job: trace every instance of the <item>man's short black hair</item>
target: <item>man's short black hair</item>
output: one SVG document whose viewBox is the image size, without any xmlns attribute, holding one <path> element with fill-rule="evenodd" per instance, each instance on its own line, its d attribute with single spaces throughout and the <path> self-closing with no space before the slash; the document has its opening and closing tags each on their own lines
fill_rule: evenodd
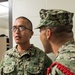
<svg viewBox="0 0 75 75">
<path fill-rule="evenodd" d="M 26 17 L 22 16 L 18 16 L 20 17 L 16 18 L 16 20 L 21 18 L 22 19 L 27 20 L 30 24 L 32 30 L 33 30 L 33 26 L 31 21 Z"/>
</svg>

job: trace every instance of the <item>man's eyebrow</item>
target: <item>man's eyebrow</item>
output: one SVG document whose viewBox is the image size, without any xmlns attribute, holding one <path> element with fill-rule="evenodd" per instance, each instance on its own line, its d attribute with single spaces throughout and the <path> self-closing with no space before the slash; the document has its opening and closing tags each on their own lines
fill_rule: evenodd
<svg viewBox="0 0 75 75">
<path fill-rule="evenodd" d="M 11 27 L 18 27 L 14 25 L 14 26 Z"/>
<path fill-rule="evenodd" d="M 13 25 L 13 27 L 26 27 L 23 25 L 18 25 L 20 26 Z"/>
<path fill-rule="evenodd" d="M 27 26 L 21 25 L 17 26 L 20 27 L 25 27 Z"/>
</svg>

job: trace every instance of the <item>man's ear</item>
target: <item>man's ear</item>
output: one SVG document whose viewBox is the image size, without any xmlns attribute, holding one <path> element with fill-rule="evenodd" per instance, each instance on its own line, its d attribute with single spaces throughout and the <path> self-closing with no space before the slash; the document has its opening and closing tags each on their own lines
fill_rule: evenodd
<svg viewBox="0 0 75 75">
<path fill-rule="evenodd" d="M 30 38 L 33 36 L 34 32 L 32 30 Z"/>
<path fill-rule="evenodd" d="M 46 35 L 47 39 L 50 39 L 51 34 L 51 30 L 49 29 L 46 30 Z"/>
</svg>

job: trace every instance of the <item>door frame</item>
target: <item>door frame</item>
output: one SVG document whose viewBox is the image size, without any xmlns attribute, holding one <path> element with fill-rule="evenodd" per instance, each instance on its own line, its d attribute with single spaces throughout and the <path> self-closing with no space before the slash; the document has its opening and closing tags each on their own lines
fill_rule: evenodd
<svg viewBox="0 0 75 75">
<path fill-rule="evenodd" d="M 0 2 L 3 2 L 8 1 L 9 5 L 9 48 L 12 48 L 13 45 L 12 42 L 13 44 L 12 39 L 13 39 L 12 36 L 12 30 L 11 32 L 12 24 L 12 0 L 0 0 Z"/>
</svg>

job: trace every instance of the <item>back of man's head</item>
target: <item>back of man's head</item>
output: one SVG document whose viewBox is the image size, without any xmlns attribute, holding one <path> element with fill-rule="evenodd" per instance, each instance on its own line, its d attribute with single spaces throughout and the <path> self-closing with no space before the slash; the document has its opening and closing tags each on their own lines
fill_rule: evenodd
<svg viewBox="0 0 75 75">
<path fill-rule="evenodd" d="M 65 39 L 69 37 L 69 38 L 73 37 L 72 29 L 73 25 L 73 19 L 72 21 L 74 13 L 72 13 L 68 11 L 64 10 L 56 9 L 49 10 L 41 9 L 40 12 L 40 19 L 41 17 L 40 23 L 37 27 L 37 29 L 42 27 L 46 27 L 50 28 L 53 33 L 54 38 L 56 38 L 57 40 L 57 38 L 63 41 Z M 61 38 L 63 39 L 60 39 Z"/>
</svg>

